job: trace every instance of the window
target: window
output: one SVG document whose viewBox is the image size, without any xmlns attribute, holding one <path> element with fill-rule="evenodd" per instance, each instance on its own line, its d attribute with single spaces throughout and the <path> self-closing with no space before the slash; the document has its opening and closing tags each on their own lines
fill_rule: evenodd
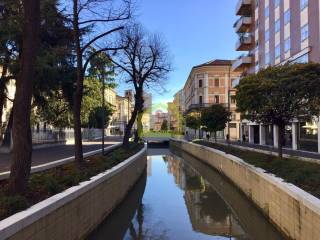
<svg viewBox="0 0 320 240">
<path fill-rule="evenodd" d="M 301 11 L 307 7 L 308 5 L 308 0 L 300 0 L 300 9 Z"/>
<path fill-rule="evenodd" d="M 265 55 L 265 65 L 270 65 L 270 54 L 268 51 Z"/>
<path fill-rule="evenodd" d="M 199 104 L 203 104 L 203 97 L 201 96 L 199 96 Z"/>
<path fill-rule="evenodd" d="M 277 8 L 280 4 L 280 0 L 275 0 L 275 8 Z"/>
<path fill-rule="evenodd" d="M 270 33 L 269 29 L 267 29 L 264 34 L 265 40 L 267 42 L 268 42 L 270 37 Z"/>
<path fill-rule="evenodd" d="M 219 78 L 215 78 L 214 82 L 214 86 L 217 87 L 221 86 L 220 85 Z"/>
<path fill-rule="evenodd" d="M 280 19 L 278 19 L 275 23 L 275 33 L 278 33 L 280 30 Z"/>
<path fill-rule="evenodd" d="M 232 95 L 230 98 L 231 102 L 231 104 L 236 104 L 236 96 Z"/>
<path fill-rule="evenodd" d="M 199 88 L 202 88 L 203 86 L 203 81 L 201 80 L 199 80 Z"/>
<path fill-rule="evenodd" d="M 290 21 L 291 15 L 290 17 L 291 13 L 290 15 L 290 10 L 289 8 L 286 12 L 285 10 L 284 17 L 284 25 L 288 25 L 286 24 L 290 23 Z"/>
<path fill-rule="evenodd" d="M 265 18 L 268 18 L 269 16 L 269 6 L 265 8 Z"/>
<path fill-rule="evenodd" d="M 305 24 L 301 29 L 301 41 L 302 41 L 306 40 L 309 36 L 309 33 L 308 24 Z"/>
<path fill-rule="evenodd" d="M 276 59 L 280 57 L 280 44 L 278 44 L 275 48 L 275 57 Z"/>
<path fill-rule="evenodd" d="M 256 0 L 255 2 L 256 8 L 259 7 L 259 0 Z"/>
<path fill-rule="evenodd" d="M 285 41 L 284 44 L 284 49 L 285 53 L 289 52 L 291 48 L 291 40 L 289 36 Z"/>
<path fill-rule="evenodd" d="M 219 102 L 219 96 L 215 96 L 214 99 L 215 99 L 215 103 L 218 104 L 219 104 L 220 100 Z"/>
</svg>

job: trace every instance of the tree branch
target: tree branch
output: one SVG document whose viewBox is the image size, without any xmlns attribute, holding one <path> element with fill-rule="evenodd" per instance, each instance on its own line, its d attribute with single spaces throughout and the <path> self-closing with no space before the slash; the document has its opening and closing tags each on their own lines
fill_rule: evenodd
<svg viewBox="0 0 320 240">
<path fill-rule="evenodd" d="M 90 48 L 90 45 L 97 41 L 97 40 L 114 32 L 124 29 L 124 27 L 122 26 L 120 27 L 118 27 L 111 30 L 103 33 L 95 37 L 82 47 L 81 50 L 83 53 L 89 46 Z"/>
<path fill-rule="evenodd" d="M 84 66 L 83 67 L 83 74 L 85 73 L 88 66 L 88 65 L 93 58 L 99 54 L 103 52 L 110 51 L 115 51 L 120 50 L 126 47 L 124 46 L 120 46 L 122 47 L 108 48 L 110 47 L 103 48 L 91 54 L 85 62 Z M 111 58 L 109 59 L 113 62 Z"/>
</svg>

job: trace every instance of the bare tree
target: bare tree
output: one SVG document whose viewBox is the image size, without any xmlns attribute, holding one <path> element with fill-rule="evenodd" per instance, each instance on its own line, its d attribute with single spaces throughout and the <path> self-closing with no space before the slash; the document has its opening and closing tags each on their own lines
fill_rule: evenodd
<svg viewBox="0 0 320 240">
<path fill-rule="evenodd" d="M 167 79 L 169 73 L 172 69 L 166 46 L 160 36 L 156 34 L 149 34 L 145 32 L 139 24 L 134 24 L 120 33 L 120 40 L 122 45 L 127 45 L 127 47 L 119 52 L 111 61 L 127 76 L 126 83 L 130 83 L 133 85 L 135 93 L 135 105 L 130 119 L 126 127 L 123 141 L 123 145 L 127 148 L 129 144 L 129 140 L 133 126 L 137 118 L 138 114 L 142 112 L 144 106 L 143 93 L 145 88 L 154 85 L 162 84 L 163 80 Z"/>
<path fill-rule="evenodd" d="M 110 50 L 118 50 L 123 48 L 123 45 L 112 46 L 106 43 L 106 39 L 105 38 L 123 29 L 125 20 L 128 20 L 131 16 L 132 5 L 130 0 L 72 0 L 72 7 L 73 11 L 71 15 L 71 19 L 73 30 L 77 67 L 77 76 L 75 84 L 73 108 L 75 140 L 75 157 L 80 165 L 83 161 L 82 139 L 81 128 L 81 117 L 80 117 L 83 94 L 83 83 L 87 68 L 90 62 L 90 60 L 100 53 Z M 95 47 L 96 50 L 93 54 L 89 51 L 91 47 Z"/>
<path fill-rule="evenodd" d="M 13 123 L 13 149 L 11 170 L 10 179 L 10 190 L 12 194 L 24 194 L 27 187 L 27 182 L 30 172 L 31 165 L 32 145 L 30 122 L 32 91 L 32 83 L 35 73 L 35 66 L 37 55 L 37 50 L 39 41 L 40 23 L 40 0 L 23 0 L 24 17 L 23 26 L 22 48 L 22 52 L 20 64 L 21 66 L 16 85 L 16 93 L 14 102 Z"/>
</svg>

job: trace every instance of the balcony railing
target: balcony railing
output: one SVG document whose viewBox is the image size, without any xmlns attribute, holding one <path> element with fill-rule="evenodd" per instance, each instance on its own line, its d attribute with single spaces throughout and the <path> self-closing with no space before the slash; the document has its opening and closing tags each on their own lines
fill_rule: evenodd
<svg viewBox="0 0 320 240">
<path fill-rule="evenodd" d="M 236 7 L 236 15 L 238 15 L 251 16 L 252 6 L 252 0 L 239 0 Z"/>
<path fill-rule="evenodd" d="M 250 33 L 247 33 L 243 34 L 239 34 L 239 39 L 237 43 L 236 44 L 236 50 L 239 51 L 248 51 L 252 48 L 253 38 L 251 34 Z"/>
<path fill-rule="evenodd" d="M 244 16 L 240 18 L 235 22 L 234 27 L 236 32 L 238 33 L 242 33 L 249 32 L 252 22 L 252 17 L 248 16 Z"/>
<path fill-rule="evenodd" d="M 232 65 L 232 69 L 233 71 L 238 70 L 244 70 L 244 68 L 249 67 L 251 65 L 252 61 L 252 56 L 250 55 L 242 55 L 234 61 Z"/>
</svg>

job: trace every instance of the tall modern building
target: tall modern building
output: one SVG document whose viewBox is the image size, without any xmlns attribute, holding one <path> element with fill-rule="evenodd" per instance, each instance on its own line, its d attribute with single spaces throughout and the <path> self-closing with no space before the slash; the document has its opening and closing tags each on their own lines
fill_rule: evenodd
<svg viewBox="0 0 320 240">
<path fill-rule="evenodd" d="M 244 52 L 239 58 L 234 61 L 232 68 L 235 71 L 242 71 L 244 74 L 257 72 L 261 69 L 269 66 L 290 63 L 320 62 L 320 0 L 239 0 L 236 7 L 236 14 L 239 18 L 234 25 L 235 32 L 239 35 L 239 39 L 236 45 L 236 50 Z M 286 138 L 285 145 L 294 149 L 316 151 L 320 150 L 318 131 L 318 122 L 314 121 L 310 123 L 294 123 L 286 128 Z M 274 126 L 263 126 L 244 122 L 241 129 L 243 134 L 248 136 L 249 142 L 265 145 L 273 145 L 277 148 L 277 142 L 276 138 L 278 129 Z M 234 82 L 239 83 L 240 78 Z"/>
</svg>

